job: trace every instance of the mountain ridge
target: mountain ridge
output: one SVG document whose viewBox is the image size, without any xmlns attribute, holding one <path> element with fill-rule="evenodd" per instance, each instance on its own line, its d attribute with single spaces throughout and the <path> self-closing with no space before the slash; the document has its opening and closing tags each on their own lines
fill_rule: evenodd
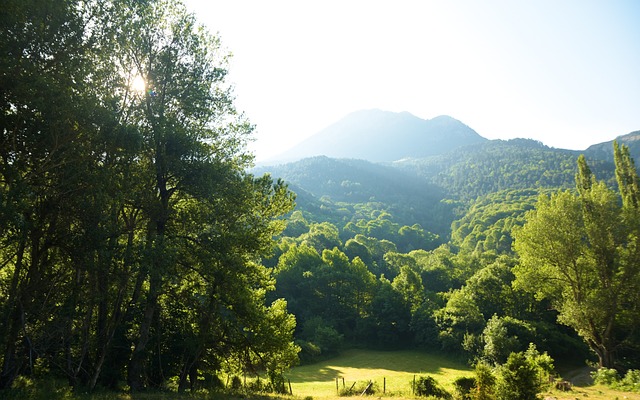
<svg viewBox="0 0 640 400">
<path fill-rule="evenodd" d="M 471 145 L 484 142 L 488 140 L 460 121 L 450 116 L 442 115 L 428 120 L 420 118 L 408 112 L 398 113 L 376 109 L 355 111 L 349 114 L 277 156 L 260 163 L 264 165 L 290 162 L 316 156 L 326 156 L 332 158 L 341 158 L 362 159 L 373 162 L 389 162 L 408 157 L 420 158 L 443 153 L 465 145 Z"/>
<path fill-rule="evenodd" d="M 359 159 L 377 163 L 390 163 L 405 159 L 420 159 L 445 154 L 469 146 L 480 145 L 493 141 L 480 135 L 466 124 L 450 116 L 442 115 L 429 119 L 422 119 L 408 112 L 394 112 L 377 109 L 369 109 L 352 112 L 306 139 L 281 153 L 258 163 L 261 166 L 284 164 L 318 156 L 340 159 Z M 609 161 L 613 160 L 612 140 L 593 144 L 584 150 L 557 149 L 569 152 L 583 153 L 591 158 Z M 616 137 L 616 141 L 629 146 L 632 157 L 640 159 L 640 130 Z M 531 140 L 527 139 L 516 138 L 511 140 Z M 542 142 L 532 140 L 543 146 Z"/>
</svg>

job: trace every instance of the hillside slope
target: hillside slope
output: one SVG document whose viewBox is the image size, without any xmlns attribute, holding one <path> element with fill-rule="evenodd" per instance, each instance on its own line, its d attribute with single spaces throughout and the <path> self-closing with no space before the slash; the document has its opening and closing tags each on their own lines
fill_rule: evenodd
<svg viewBox="0 0 640 400">
<path fill-rule="evenodd" d="M 609 161 L 613 162 L 613 140 L 589 146 L 584 152 L 587 157 Z M 615 139 L 619 144 L 628 146 L 632 157 L 637 161 L 640 160 L 640 131 L 635 131 L 628 134 L 620 136 Z"/>
</svg>

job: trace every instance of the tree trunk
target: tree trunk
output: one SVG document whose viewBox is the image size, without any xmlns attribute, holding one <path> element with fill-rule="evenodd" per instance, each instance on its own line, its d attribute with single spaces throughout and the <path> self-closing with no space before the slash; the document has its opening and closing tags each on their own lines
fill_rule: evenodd
<svg viewBox="0 0 640 400">
<path fill-rule="evenodd" d="M 139 338 L 132 354 L 128 372 L 128 383 L 132 391 L 138 391 L 145 388 L 147 379 L 146 373 L 147 361 L 147 347 L 150 337 L 150 333 L 154 315 L 158 306 L 158 298 L 160 282 L 158 277 L 153 277 L 150 281 L 150 286 L 143 319 L 140 325 L 139 334 Z"/>
<path fill-rule="evenodd" d="M 7 332 L 2 334 L 6 339 L 2 369 L 0 372 L 0 390 L 10 388 L 16 376 L 17 370 L 15 355 L 16 345 L 20 328 L 21 312 L 21 308 L 17 299 L 19 295 L 18 290 L 19 277 L 22 271 L 24 254 L 26 246 L 26 239 L 22 238 L 16 256 L 16 261 L 7 303 L 8 305 L 3 319 L 6 323 Z"/>
</svg>

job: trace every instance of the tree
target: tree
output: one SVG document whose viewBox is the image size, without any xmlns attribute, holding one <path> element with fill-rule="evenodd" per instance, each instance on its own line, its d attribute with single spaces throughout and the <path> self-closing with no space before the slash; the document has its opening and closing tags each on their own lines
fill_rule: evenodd
<svg viewBox="0 0 640 400">
<path fill-rule="evenodd" d="M 459 351 L 463 346 L 463 340 L 480 335 L 485 326 L 485 320 L 472 295 L 465 286 L 461 289 L 453 290 L 447 294 L 448 298 L 446 306 L 436 311 L 434 314 L 436 321 L 440 329 L 440 338 L 445 349 Z"/>
<path fill-rule="evenodd" d="M 616 151 L 616 172 L 619 178 L 620 192 L 623 196 L 621 205 L 618 195 L 593 176 L 583 156 L 578 159 L 577 194 L 567 191 L 540 197 L 535 210 L 528 212 L 525 226 L 516 232 L 515 248 L 520 257 L 520 264 L 515 268 L 516 284 L 542 298 L 548 298 L 559 313 L 559 321 L 573 328 L 598 356 L 600 366 L 611 367 L 616 363 L 616 352 L 625 339 L 622 334 L 629 329 L 630 315 L 636 315 L 638 308 L 637 290 L 640 286 L 639 259 L 639 238 L 640 220 L 634 198 L 638 195 L 635 183 L 638 179 L 628 152 Z"/>
<path fill-rule="evenodd" d="M 528 360 L 523 352 L 510 354 L 505 364 L 498 369 L 498 375 L 495 388 L 496 399 L 501 400 L 536 400 L 538 394 L 541 390 L 541 386 L 538 377 L 538 373 L 533 363 Z"/>
<path fill-rule="evenodd" d="M 246 173 L 252 159 L 245 147 L 253 126 L 234 109 L 231 88 L 225 82 L 227 57 L 218 39 L 202 29 L 179 1 L 8 1 L 1 16 L 0 133 L 0 227 L 4 233 L 0 241 L 0 315 L 5 322 L 0 327 L 1 362 L 0 389 L 8 388 L 17 376 L 51 370 L 68 377 L 72 386 L 116 385 L 127 373 L 132 390 L 162 385 L 165 380 L 176 376 L 181 388 L 196 381 L 199 373 L 219 371 L 223 361 L 236 360 L 238 368 L 263 369 L 274 376 L 295 362 L 297 348 L 291 343 L 295 322 L 281 299 L 266 303 L 266 293 L 274 287 L 273 278 L 260 260 L 271 253 L 274 238 L 285 228 L 281 218 L 293 208 L 293 195 L 282 182 Z M 136 76 L 145 79 L 145 90 L 135 92 L 130 83 Z"/>
</svg>

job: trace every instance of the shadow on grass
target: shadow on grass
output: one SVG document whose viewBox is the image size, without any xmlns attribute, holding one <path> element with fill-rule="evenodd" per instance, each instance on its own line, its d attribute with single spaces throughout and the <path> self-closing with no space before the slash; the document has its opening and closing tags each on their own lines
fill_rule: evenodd
<svg viewBox="0 0 640 400">
<path fill-rule="evenodd" d="M 295 368 L 288 374 L 293 382 L 326 381 L 334 379 L 343 375 L 345 370 L 361 369 L 366 370 L 382 370 L 396 373 L 419 374 L 436 374 L 441 373 L 446 369 L 468 371 L 472 370 L 464 362 L 441 354 L 415 351 L 384 351 L 362 350 L 349 350 L 334 358 L 316 363 L 302 366 Z"/>
<path fill-rule="evenodd" d="M 320 382 L 329 381 L 341 376 L 342 373 L 340 369 L 335 368 L 323 365 L 328 361 L 324 361 L 321 363 L 307 365 L 293 370 L 287 375 L 290 379 L 292 383 L 299 383 L 303 382 L 316 381 Z"/>
</svg>

